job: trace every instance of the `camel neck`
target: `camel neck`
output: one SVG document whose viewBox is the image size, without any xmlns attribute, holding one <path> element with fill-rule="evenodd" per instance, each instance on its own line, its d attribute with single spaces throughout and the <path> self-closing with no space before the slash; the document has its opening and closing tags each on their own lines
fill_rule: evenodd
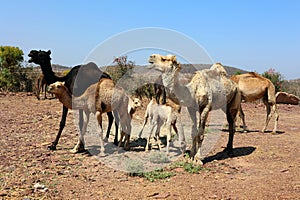
<svg viewBox="0 0 300 200">
<path fill-rule="evenodd" d="M 72 96 L 71 94 L 67 89 L 66 87 L 65 90 L 66 88 L 65 92 L 58 94 L 56 94 L 57 97 L 62 104 L 63 102 L 63 105 L 69 109 L 72 109 Z"/>
<path fill-rule="evenodd" d="M 57 97 L 61 103 L 63 103 L 64 106 L 70 109 L 76 110 L 80 109 L 84 109 L 87 104 L 87 98 L 83 95 L 76 97 L 69 92 L 67 88 L 65 88 L 65 91 L 60 94 L 57 95 Z"/>
<path fill-rule="evenodd" d="M 189 90 L 187 87 L 179 82 L 179 76 L 177 71 L 176 73 L 170 74 L 164 74 L 162 75 L 163 79 L 163 83 L 164 85 L 168 90 L 172 100 L 176 100 L 174 102 L 178 104 L 182 104 L 188 106 L 192 105 L 193 104 L 190 91 Z M 171 96 L 173 95 L 174 97 Z"/>
<path fill-rule="evenodd" d="M 45 80 L 48 85 L 53 83 L 57 81 L 64 81 L 63 78 L 59 77 L 56 76 L 52 69 L 50 61 L 48 62 L 47 62 L 40 64 L 42 72 L 43 72 L 45 79 Z"/>
</svg>

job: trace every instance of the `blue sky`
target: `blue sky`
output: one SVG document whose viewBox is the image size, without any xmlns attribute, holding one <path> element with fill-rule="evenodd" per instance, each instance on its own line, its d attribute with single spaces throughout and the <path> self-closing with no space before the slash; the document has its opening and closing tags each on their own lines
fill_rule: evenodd
<svg viewBox="0 0 300 200">
<path fill-rule="evenodd" d="M 3 0 L 0 4 L 1 11 L 0 16 L 0 45 L 8 45 L 17 46 L 23 50 L 26 56 L 31 49 L 52 50 L 52 63 L 70 66 L 74 66 L 83 62 L 88 54 L 98 45 L 114 35 L 133 29 L 147 27 L 158 27 L 173 30 L 190 37 L 203 47 L 213 60 L 224 64 L 262 73 L 270 68 L 274 68 L 288 79 L 300 78 L 300 1 L 254 0 L 250 1 L 212 1 L 158 1 L 154 0 L 148 1 L 135 1 L 131 0 L 123 1 L 87 1 L 55 0 L 49 1 L 29 0 L 25 1 L 19 0 Z M 146 62 L 130 57 L 138 64 L 143 64 Z"/>
</svg>

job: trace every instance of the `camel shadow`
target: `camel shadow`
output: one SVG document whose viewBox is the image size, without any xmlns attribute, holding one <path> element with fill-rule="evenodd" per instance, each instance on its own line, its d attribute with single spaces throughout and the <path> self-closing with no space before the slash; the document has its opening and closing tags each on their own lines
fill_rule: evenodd
<svg viewBox="0 0 300 200">
<path fill-rule="evenodd" d="M 284 132 L 286 131 L 276 131 L 276 133 L 273 133 L 271 132 L 273 131 L 266 131 L 263 133 L 272 133 L 273 134 L 274 135 L 278 135 L 286 133 Z"/>
<path fill-rule="evenodd" d="M 224 151 L 214 154 L 216 155 L 209 156 L 205 158 L 202 160 L 203 164 L 211 162 L 215 160 L 224 160 L 228 158 L 239 157 L 245 156 L 249 155 L 255 151 L 257 149 L 254 147 L 237 147 L 239 148 L 234 148 L 232 154 L 229 155 L 226 151 Z"/>
</svg>

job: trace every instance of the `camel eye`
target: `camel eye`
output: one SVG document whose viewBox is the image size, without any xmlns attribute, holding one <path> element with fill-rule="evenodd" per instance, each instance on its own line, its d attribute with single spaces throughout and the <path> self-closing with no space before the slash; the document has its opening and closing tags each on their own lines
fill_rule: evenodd
<svg viewBox="0 0 300 200">
<path fill-rule="evenodd" d="M 57 88 L 60 88 L 62 86 L 58 85 L 57 84 Z"/>
</svg>

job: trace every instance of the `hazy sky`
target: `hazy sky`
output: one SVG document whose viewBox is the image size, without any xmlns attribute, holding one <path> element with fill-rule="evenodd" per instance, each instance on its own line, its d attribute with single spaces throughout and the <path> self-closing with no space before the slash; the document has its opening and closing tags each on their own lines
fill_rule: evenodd
<svg viewBox="0 0 300 200">
<path fill-rule="evenodd" d="M 62 0 L 56 1 L 24 0 L 2 0 L 0 4 L 0 45 L 8 45 L 17 46 L 24 51 L 25 59 L 28 60 L 27 55 L 31 49 L 52 50 L 52 63 L 68 66 L 73 66 L 84 62 L 88 54 L 100 44 L 115 35 L 129 30 L 146 27 L 156 27 L 176 31 L 183 34 L 192 39 L 204 48 L 212 59 L 227 65 L 261 73 L 271 68 L 283 74 L 286 79 L 300 78 L 300 1 L 278 0 L 220 1 L 207 0 L 191 1 L 158 1 L 154 0 L 148 1 L 135 1 L 131 0 L 87 1 Z M 143 61 L 133 57 L 129 58 L 138 64 L 145 64 L 148 55 L 144 55 Z"/>
</svg>

